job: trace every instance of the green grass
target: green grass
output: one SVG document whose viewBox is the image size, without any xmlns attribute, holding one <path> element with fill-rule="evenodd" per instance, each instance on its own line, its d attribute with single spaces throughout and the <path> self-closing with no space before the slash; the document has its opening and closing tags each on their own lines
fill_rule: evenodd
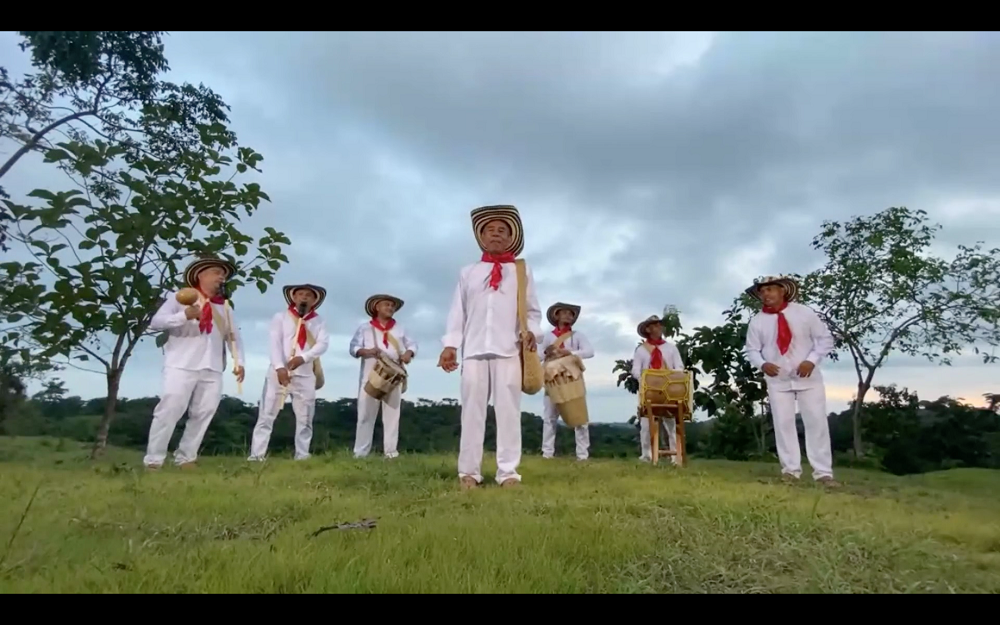
<svg viewBox="0 0 1000 625">
<path fill-rule="evenodd" d="M 171 468 L 150 475 L 141 470 L 141 452 L 112 449 L 101 463 L 87 462 L 85 445 L 48 439 L 0 439 L 0 591 L 11 593 L 121 592 L 250 593 L 349 592 L 495 593 L 816 592 L 1000 592 L 1000 471 L 958 470 L 902 478 L 866 471 L 840 470 L 843 489 L 830 493 L 810 483 L 788 486 L 777 483 L 777 465 L 695 460 L 685 470 L 630 461 L 523 458 L 524 486 L 510 491 L 492 485 L 470 493 L 458 490 L 454 456 L 415 456 L 357 461 L 346 455 L 318 457 L 300 464 L 282 458 L 255 466 L 235 457 L 202 458 L 200 469 L 189 472 Z M 376 518 L 376 529 L 331 530 L 312 536 L 319 527 Z M 484 468 L 489 475 L 495 467 L 489 455 Z"/>
</svg>

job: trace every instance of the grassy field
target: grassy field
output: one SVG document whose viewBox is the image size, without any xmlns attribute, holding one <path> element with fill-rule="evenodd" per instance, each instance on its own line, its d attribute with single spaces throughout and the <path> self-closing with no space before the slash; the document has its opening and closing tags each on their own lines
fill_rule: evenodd
<svg viewBox="0 0 1000 625">
<path fill-rule="evenodd" d="M 282 459 L 251 466 L 240 458 L 203 458 L 195 471 L 142 472 L 140 451 L 113 450 L 99 463 L 88 462 L 82 444 L 48 439 L 0 439 L 0 590 L 7 593 L 70 592 L 298 593 L 303 592 L 539 593 L 784 592 L 1000 592 L 1000 471 L 960 470 L 902 478 L 866 471 L 839 471 L 844 487 L 831 493 L 812 484 L 780 485 L 774 465 L 695 460 L 684 470 L 620 460 L 524 459 L 521 489 L 484 488 L 466 493 L 458 490 L 454 456 L 415 456 L 357 461 L 346 455 L 318 457 L 301 464 Z M 374 518 L 377 527 L 316 530 Z M 488 455 L 486 473 L 496 467 Z"/>
</svg>

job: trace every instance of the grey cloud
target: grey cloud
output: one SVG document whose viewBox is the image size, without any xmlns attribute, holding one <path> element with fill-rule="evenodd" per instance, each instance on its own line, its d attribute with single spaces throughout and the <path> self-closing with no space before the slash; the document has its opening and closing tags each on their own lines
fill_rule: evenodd
<svg viewBox="0 0 1000 625">
<path fill-rule="evenodd" d="M 603 358 L 628 358 L 636 342 L 628 331 L 598 316 L 626 312 L 632 325 L 671 302 L 681 307 L 686 328 L 714 321 L 754 274 L 809 271 L 823 260 L 808 247 L 821 222 L 902 204 L 927 210 L 947 226 L 941 243 L 1000 242 L 1000 228 L 985 208 L 953 218 L 942 207 L 955 200 L 979 201 L 996 211 L 1000 146 L 994 108 L 1000 86 L 992 77 L 1000 58 L 1000 37 L 989 33 L 719 33 L 698 61 L 662 72 L 671 59 L 698 45 L 690 36 L 650 33 L 191 33 L 170 35 L 166 50 L 179 79 L 203 80 L 226 96 L 240 140 L 265 154 L 263 185 L 275 201 L 252 224 L 274 226 L 289 233 L 291 265 L 281 270 L 275 284 L 309 279 L 331 289 L 324 312 L 337 334 L 350 334 L 362 320 L 362 300 L 374 291 L 390 291 L 408 300 L 400 319 L 422 343 L 422 360 L 434 361 L 458 269 L 478 256 L 468 223 L 468 211 L 480 203 L 511 202 L 522 208 L 527 228 L 528 259 L 538 274 L 542 307 L 559 298 L 588 301 L 581 324 Z M 237 297 L 240 314 L 266 318 L 283 304 L 277 291 L 261 297 L 250 288 Z M 605 254 L 613 226 L 629 226 L 628 245 L 615 254 Z M 776 253 L 755 267 L 742 260 L 748 248 L 773 245 Z M 428 384 L 457 390 L 427 361 Z"/>
</svg>

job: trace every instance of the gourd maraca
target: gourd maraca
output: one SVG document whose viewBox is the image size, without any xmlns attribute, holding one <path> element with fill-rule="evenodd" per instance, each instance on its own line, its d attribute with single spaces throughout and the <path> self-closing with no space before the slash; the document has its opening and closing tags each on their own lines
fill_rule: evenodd
<svg viewBox="0 0 1000 625">
<path fill-rule="evenodd" d="M 183 288 L 177 292 L 176 299 L 179 303 L 185 306 L 190 306 L 196 303 L 199 298 L 199 294 L 197 290 L 192 288 Z"/>
</svg>

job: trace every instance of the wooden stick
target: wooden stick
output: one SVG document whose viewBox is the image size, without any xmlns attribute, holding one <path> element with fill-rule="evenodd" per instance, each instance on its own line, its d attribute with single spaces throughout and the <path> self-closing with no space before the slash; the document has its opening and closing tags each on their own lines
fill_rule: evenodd
<svg viewBox="0 0 1000 625">
<path fill-rule="evenodd" d="M 225 307 L 226 315 L 229 326 L 228 338 L 230 345 L 230 350 L 233 356 L 234 367 L 233 372 L 237 377 L 238 395 L 242 395 L 242 384 L 238 378 L 238 372 L 239 364 L 238 351 L 235 339 L 235 332 L 228 298 L 225 301 Z"/>
</svg>

